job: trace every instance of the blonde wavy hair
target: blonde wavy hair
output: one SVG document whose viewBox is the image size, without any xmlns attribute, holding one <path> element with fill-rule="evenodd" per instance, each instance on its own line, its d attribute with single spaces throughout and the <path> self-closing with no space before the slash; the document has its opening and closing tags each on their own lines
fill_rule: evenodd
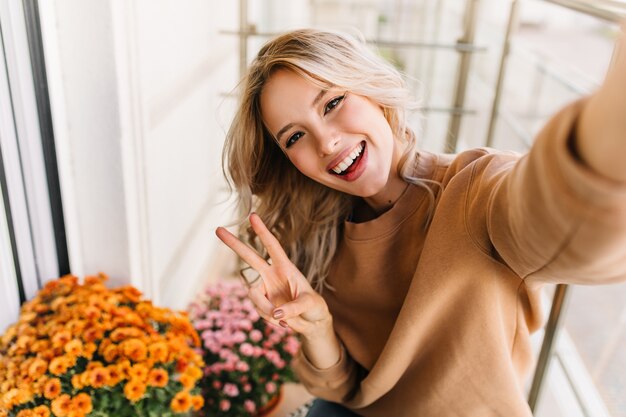
<svg viewBox="0 0 626 417">
<path fill-rule="evenodd" d="M 343 33 L 310 29 L 302 29 L 283 34 L 266 43 L 260 50 L 250 65 L 246 75 L 239 85 L 240 91 L 238 108 L 226 137 L 223 153 L 223 167 L 230 184 L 238 193 L 238 203 L 244 215 L 255 211 L 279 240 L 291 260 L 303 273 L 318 292 L 330 287 L 325 281 L 340 239 L 342 224 L 350 215 L 355 198 L 320 184 L 300 173 L 285 155 L 263 123 L 260 105 L 260 98 L 264 85 L 277 69 L 289 69 L 322 88 L 334 86 L 368 98 L 380 105 L 396 139 L 406 143 L 406 149 L 398 168 L 401 175 L 414 184 L 415 179 L 402 175 L 407 158 L 416 145 L 415 134 L 406 128 L 405 109 L 417 105 L 411 98 L 401 74 L 382 58 L 369 49 L 362 40 Z M 243 232 L 245 239 L 267 259 L 268 255 L 249 224 Z"/>
</svg>

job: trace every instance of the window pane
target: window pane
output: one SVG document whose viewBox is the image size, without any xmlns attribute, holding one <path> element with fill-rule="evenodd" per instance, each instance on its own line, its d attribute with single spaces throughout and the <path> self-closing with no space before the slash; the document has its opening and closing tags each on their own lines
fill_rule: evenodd
<svg viewBox="0 0 626 417">
<path fill-rule="evenodd" d="M 613 285 L 593 287 L 576 287 L 572 288 L 569 304 L 565 317 L 564 326 L 570 336 L 591 379 L 610 413 L 611 417 L 626 416 L 626 348 L 626 283 Z"/>
</svg>

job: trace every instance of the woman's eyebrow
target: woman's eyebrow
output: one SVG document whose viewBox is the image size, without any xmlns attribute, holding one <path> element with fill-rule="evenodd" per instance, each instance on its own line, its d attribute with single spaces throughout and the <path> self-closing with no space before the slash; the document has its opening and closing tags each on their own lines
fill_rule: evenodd
<svg viewBox="0 0 626 417">
<path fill-rule="evenodd" d="M 311 107 L 315 107 L 318 103 L 323 97 L 329 89 L 327 88 L 323 88 L 317 95 L 313 101 Z"/>
<path fill-rule="evenodd" d="M 282 135 L 288 130 L 294 126 L 294 123 L 289 123 L 282 128 L 279 131 L 276 135 L 276 141 L 278 141 L 279 142 Z"/>
<path fill-rule="evenodd" d="M 315 107 L 328 91 L 330 89 L 326 88 L 324 88 L 320 90 L 320 91 L 316 96 L 312 103 L 311 107 Z M 276 136 L 275 136 L 277 141 L 279 142 L 282 135 L 287 131 L 295 125 L 293 123 L 289 123 L 286 125 L 277 132 Z"/>
</svg>

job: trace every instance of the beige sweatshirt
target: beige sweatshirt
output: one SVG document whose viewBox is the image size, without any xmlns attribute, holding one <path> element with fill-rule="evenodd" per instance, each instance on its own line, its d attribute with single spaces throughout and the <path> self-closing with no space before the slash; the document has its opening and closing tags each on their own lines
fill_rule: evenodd
<svg viewBox="0 0 626 417">
<path fill-rule="evenodd" d="M 626 185 L 602 178 L 577 161 L 567 146 L 583 101 L 567 106 L 546 125 L 526 157 L 487 149 L 470 150 L 454 156 L 420 152 L 415 159 L 415 175 L 442 183 L 432 223 L 424 230 L 429 204 L 427 192 L 411 184 L 390 211 L 373 220 L 358 224 L 347 222 L 328 280 L 337 290 L 323 292 L 333 317 L 335 329 L 345 348 L 338 364 L 326 370 L 315 369 L 301 353 L 293 364 L 304 385 L 315 395 L 348 406 L 364 416 L 418 417 L 475 416 L 531 416 L 523 386 L 534 362 L 528 337 L 543 324 L 538 290 L 545 283 L 601 284 L 626 280 Z"/>
</svg>

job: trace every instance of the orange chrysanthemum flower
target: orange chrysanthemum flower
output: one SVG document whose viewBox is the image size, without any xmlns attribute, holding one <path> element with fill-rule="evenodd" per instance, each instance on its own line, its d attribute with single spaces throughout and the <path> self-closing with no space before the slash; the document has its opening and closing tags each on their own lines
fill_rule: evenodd
<svg viewBox="0 0 626 417">
<path fill-rule="evenodd" d="M 85 393 L 80 393 L 72 398 L 72 408 L 84 414 L 88 414 L 93 410 L 92 404 L 92 400 L 89 394 Z"/>
<path fill-rule="evenodd" d="M 165 362 L 168 357 L 168 348 L 166 343 L 162 342 L 152 343 L 148 348 L 150 354 L 150 358 L 155 362 Z"/>
<path fill-rule="evenodd" d="M 72 403 L 70 396 L 67 394 L 62 394 L 51 402 L 51 409 L 55 416 L 60 417 L 66 417 L 71 409 Z"/>
<path fill-rule="evenodd" d="M 90 372 L 86 371 L 80 374 L 80 383 L 81 383 L 83 387 L 89 386 L 90 384 Z"/>
<path fill-rule="evenodd" d="M 87 323 L 83 320 L 79 319 L 73 319 L 68 322 L 67 322 L 65 326 L 70 333 L 76 335 L 80 334 L 85 327 Z"/>
<path fill-rule="evenodd" d="M 104 349 L 103 354 L 105 360 L 110 363 L 113 363 L 118 356 L 118 354 L 119 354 L 117 345 L 113 344 L 111 344 Z"/>
<path fill-rule="evenodd" d="M 33 416 L 36 417 L 50 417 L 51 413 L 50 409 L 45 405 L 41 405 L 36 407 L 32 410 L 33 412 Z"/>
<path fill-rule="evenodd" d="M 56 333 L 55 333 L 53 337 L 52 338 L 52 343 L 54 347 L 61 347 L 68 343 L 71 339 L 72 339 L 71 334 L 68 330 L 62 330 Z"/>
<path fill-rule="evenodd" d="M 49 361 L 53 359 L 56 356 L 54 350 L 50 348 L 47 348 L 40 352 L 38 356 L 45 360 Z"/>
<path fill-rule="evenodd" d="M 102 339 L 104 335 L 104 331 L 100 327 L 94 326 L 96 327 L 90 327 L 85 330 L 82 335 L 83 340 L 88 343 L 94 342 L 97 340 Z"/>
<path fill-rule="evenodd" d="M 117 366 L 113 365 L 109 366 L 107 369 L 109 373 L 109 383 L 107 383 L 111 386 L 114 386 L 121 381 L 124 377 L 123 373 L 121 372 Z"/>
<path fill-rule="evenodd" d="M 73 387 L 74 388 L 78 390 L 78 389 L 82 389 L 84 386 L 82 379 L 82 374 L 74 374 L 71 379 L 71 383 Z"/>
<path fill-rule="evenodd" d="M 45 383 L 43 392 L 45 398 L 49 399 L 53 399 L 59 396 L 61 392 L 61 381 L 57 378 L 51 378 Z"/>
<path fill-rule="evenodd" d="M 35 338 L 31 336 L 25 335 L 20 335 L 17 340 L 15 344 L 18 349 L 21 350 L 25 349 L 28 350 L 31 345 L 35 342 Z M 23 332 L 24 328 L 20 330 Z"/>
<path fill-rule="evenodd" d="M 169 376 L 167 372 L 163 369 L 156 368 L 151 370 L 148 376 L 148 385 L 158 387 L 165 387 L 169 380 Z"/>
<path fill-rule="evenodd" d="M 97 346 L 92 342 L 91 342 L 84 344 L 82 356 L 90 360 L 93 356 L 93 353 L 97 350 Z"/>
<path fill-rule="evenodd" d="M 36 358 L 30 365 L 28 373 L 31 378 L 36 379 L 37 379 L 45 373 L 48 367 L 48 363 L 46 361 L 39 358 Z"/>
<path fill-rule="evenodd" d="M 93 321 L 97 320 L 100 316 L 101 312 L 100 309 L 94 306 L 88 306 L 84 311 L 84 317 L 88 320 Z"/>
<path fill-rule="evenodd" d="M 76 365 L 77 359 L 77 357 L 76 356 L 68 355 L 67 354 L 63 356 L 65 359 L 66 364 L 68 369 L 71 368 Z"/>
<path fill-rule="evenodd" d="M 186 389 L 191 389 L 194 385 L 196 380 L 192 378 L 189 374 L 185 373 L 184 373 L 179 376 L 179 381 L 183 386 Z"/>
<path fill-rule="evenodd" d="M 144 365 L 142 364 L 134 364 L 127 372 L 128 374 L 130 379 L 133 379 L 139 381 L 145 381 L 148 376 L 149 369 Z"/>
<path fill-rule="evenodd" d="M 199 411 L 204 405 L 204 398 L 200 395 L 195 395 L 191 397 L 192 406 L 194 411 Z"/>
<path fill-rule="evenodd" d="M 117 343 L 127 338 L 128 337 L 126 333 L 126 328 L 120 327 L 122 328 L 117 328 L 109 335 L 109 339 L 112 341 Z"/>
<path fill-rule="evenodd" d="M 131 402 L 135 402 L 142 398 L 146 390 L 146 386 L 142 381 L 131 380 L 125 384 L 124 389 L 124 393 L 127 399 L 131 401 Z"/>
<path fill-rule="evenodd" d="M 135 303 L 139 302 L 142 294 L 139 290 L 134 287 L 130 286 L 122 286 L 118 291 L 122 293 L 128 300 Z"/>
<path fill-rule="evenodd" d="M 89 383 L 92 387 L 97 388 L 107 385 L 109 380 L 109 374 L 108 369 L 102 367 L 98 367 L 100 368 L 95 368 L 89 371 Z"/>
<path fill-rule="evenodd" d="M 101 284 L 109 278 L 105 275 L 106 274 L 101 273 L 100 274 L 87 276 L 84 279 L 84 284 L 87 286 L 96 286 Z"/>
<path fill-rule="evenodd" d="M 153 306 L 150 301 L 140 301 L 141 293 L 131 287 L 111 291 L 104 286 L 102 277 L 90 277 L 82 286 L 74 276 L 67 276 L 47 285 L 32 299 L 22 306 L 20 317 L 15 325 L 8 327 L 0 337 L 0 417 L 11 415 L 22 417 L 85 417 L 95 411 L 94 398 L 104 389 L 119 387 L 125 398 L 133 402 L 144 401 L 150 406 L 173 407 L 179 410 L 202 409 L 202 397 L 196 396 L 195 383 L 202 359 L 189 345 L 191 327 L 184 315 Z M 175 401 L 170 402 L 175 393 L 163 390 L 173 377 L 172 373 L 182 374 L 182 381 L 188 389 L 178 394 Z M 153 368 L 156 364 L 168 364 L 167 368 Z M 124 400 L 118 407 L 129 407 Z M 155 398 L 151 395 L 156 392 L 161 394 Z M 169 372 L 170 366 L 178 370 Z M 110 410 L 113 415 L 119 410 Z"/>
<path fill-rule="evenodd" d="M 189 375 L 195 380 L 197 380 L 202 377 L 203 374 L 201 369 L 195 366 L 190 366 L 185 372 Z"/>
<path fill-rule="evenodd" d="M 132 338 L 137 338 L 142 336 L 145 332 L 137 328 L 131 327 L 120 327 L 113 331 L 110 336 L 110 339 L 115 342 L 119 342 L 125 339 Z"/>
<path fill-rule="evenodd" d="M 102 362 L 98 361 L 92 361 L 87 364 L 86 370 L 94 370 L 92 369 L 103 367 L 104 365 Z"/>
<path fill-rule="evenodd" d="M 145 344 L 141 340 L 134 338 L 126 340 L 119 345 L 122 350 L 124 355 L 131 360 L 135 362 L 144 361 L 147 357 L 147 348 Z"/>
<path fill-rule="evenodd" d="M 56 358 L 52 359 L 49 365 L 49 371 L 54 375 L 58 376 L 64 374 L 67 370 L 69 366 L 67 362 L 67 358 L 63 357 L 54 357 Z"/>
<path fill-rule="evenodd" d="M 190 394 L 186 391 L 181 391 L 176 394 L 170 403 L 170 407 L 174 412 L 179 413 L 186 412 L 191 408 L 192 404 L 192 399 Z"/>
<path fill-rule="evenodd" d="M 51 342 L 48 340 L 37 340 L 31 345 L 30 350 L 31 352 L 35 353 L 42 352 L 49 348 L 51 346 Z"/>
<path fill-rule="evenodd" d="M 128 370 L 129 370 L 131 366 L 130 361 L 129 361 L 126 359 L 117 362 L 116 366 L 121 374 L 125 376 L 129 375 L 128 374 Z"/>
<path fill-rule="evenodd" d="M 16 398 L 15 397 L 16 404 L 22 404 L 31 401 L 33 398 L 33 394 L 29 387 L 24 387 L 26 388 L 18 388 L 18 392 Z"/>
<path fill-rule="evenodd" d="M 65 345 L 64 349 L 67 354 L 74 356 L 80 356 L 83 352 L 83 342 L 77 339 L 73 339 Z"/>
</svg>

